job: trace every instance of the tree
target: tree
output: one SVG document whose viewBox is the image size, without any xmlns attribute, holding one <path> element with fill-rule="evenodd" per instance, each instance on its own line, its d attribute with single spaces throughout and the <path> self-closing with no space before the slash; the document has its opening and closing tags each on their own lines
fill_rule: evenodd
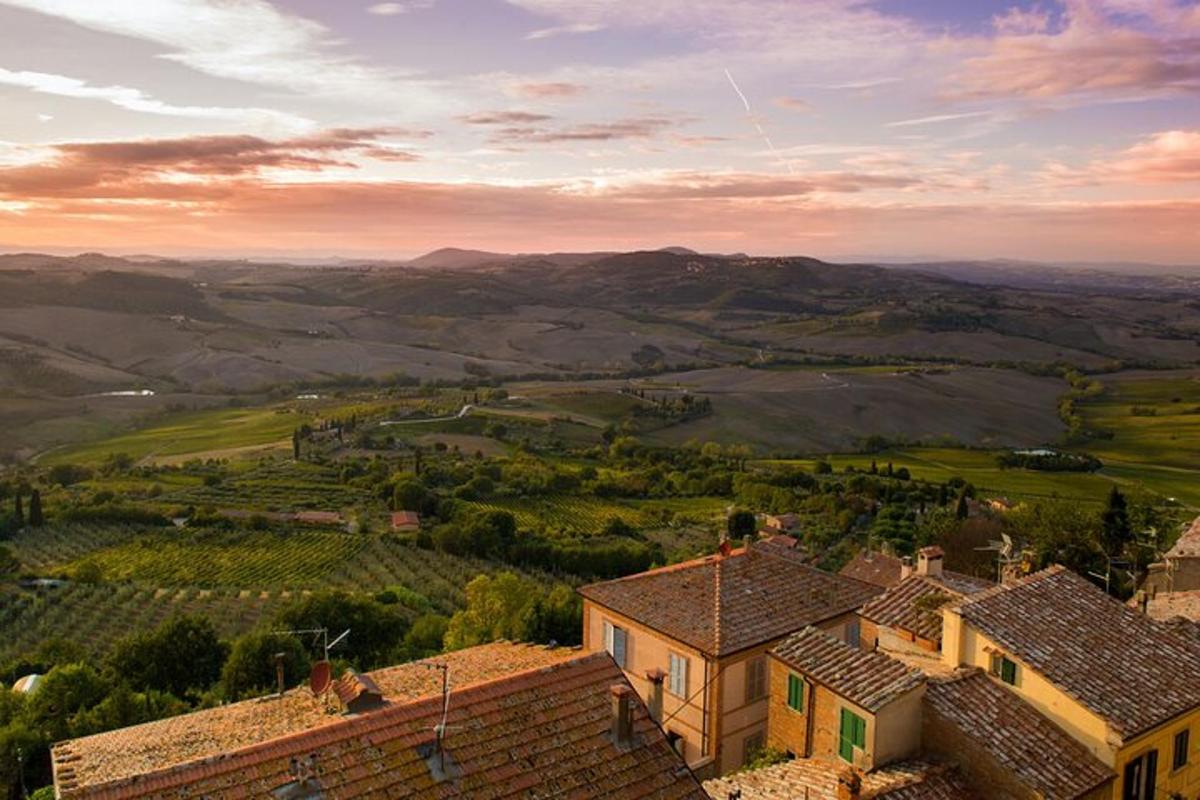
<svg viewBox="0 0 1200 800">
<path fill-rule="evenodd" d="M 757 519 L 754 513 L 743 509 L 739 509 L 731 513 L 727 521 L 727 531 L 730 537 L 737 539 L 747 536 L 752 536 L 757 530 Z"/>
<path fill-rule="evenodd" d="M 157 689 L 182 697 L 191 692 L 198 693 L 208 689 L 220 679 L 222 667 L 228 654 L 228 646 L 220 640 L 211 622 L 203 617 L 178 615 L 167 620 L 152 631 L 133 634 L 119 641 L 110 653 L 109 664 L 118 681 L 127 683 L 135 690 Z"/>
<path fill-rule="evenodd" d="M 521 640 L 525 638 L 524 617 L 527 608 L 535 599 L 536 593 L 528 583 L 511 572 L 501 572 L 494 576 L 480 575 L 467 584 L 465 591 L 467 599 L 466 607 L 451 618 L 444 640 L 446 650 L 456 650 L 500 639 Z"/>
<path fill-rule="evenodd" d="M 14 495 L 13 516 L 14 526 L 19 529 L 25 526 L 25 517 L 21 492 L 18 488 Z"/>
<path fill-rule="evenodd" d="M 338 591 L 323 591 L 302 597 L 283 609 L 276 618 L 275 623 L 278 628 L 292 630 L 327 628 L 331 640 L 349 628 L 350 634 L 337 649 L 337 655 L 352 662 L 360 669 L 372 669 L 386 664 L 409 628 L 407 620 L 396 606 L 387 606 L 367 597 L 361 597 Z"/>
<path fill-rule="evenodd" d="M 221 682 L 227 699 L 235 699 L 274 690 L 277 681 L 276 654 L 283 654 L 285 684 L 294 686 L 307 679 L 311 666 L 310 659 L 305 647 L 295 636 L 263 631 L 247 633 L 235 641 L 221 672 Z"/>
<path fill-rule="evenodd" d="M 523 638 L 540 643 L 554 643 L 571 646 L 580 644 L 582 640 L 582 601 L 578 594 L 566 585 L 558 584 L 545 597 L 538 597 L 523 613 L 522 623 L 524 630 Z"/>
<path fill-rule="evenodd" d="M 961 520 L 967 519 L 969 515 L 969 506 L 967 496 L 965 492 L 961 492 L 959 495 L 955 510 L 955 516 Z"/>
<path fill-rule="evenodd" d="M 406 480 L 396 484 L 393 491 L 392 506 L 394 510 L 411 510 L 418 511 L 423 509 L 428 493 L 425 487 L 421 482 L 413 480 Z"/>
<path fill-rule="evenodd" d="M 30 496 L 29 517 L 29 524 L 33 527 L 41 527 L 44 523 L 44 519 L 40 491 L 37 489 L 33 489 Z"/>
<path fill-rule="evenodd" d="M 12 553 L 7 547 L 0 546 L 0 579 L 4 579 L 17 574 L 21 568 L 21 563 Z"/>
<path fill-rule="evenodd" d="M 1101 519 L 1100 543 L 1103 551 L 1110 558 L 1116 558 L 1124 554 L 1125 549 L 1134 540 L 1126 498 L 1114 484 L 1109 493 L 1106 506 Z"/>
<path fill-rule="evenodd" d="M 113 687 L 94 667 L 83 662 L 55 667 L 46 674 L 35 692 L 29 696 L 25 718 L 54 742 L 72 736 L 71 721 L 73 716 L 100 703 Z"/>
<path fill-rule="evenodd" d="M 450 620 L 446 617 L 438 614 L 430 613 L 418 617 L 404 637 L 404 643 L 405 655 L 409 658 L 417 659 L 430 657 L 441 652 Z"/>
</svg>

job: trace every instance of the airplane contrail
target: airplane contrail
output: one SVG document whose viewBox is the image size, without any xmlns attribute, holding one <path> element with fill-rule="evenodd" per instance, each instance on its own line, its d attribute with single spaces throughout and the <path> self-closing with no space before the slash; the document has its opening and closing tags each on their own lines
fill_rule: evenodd
<svg viewBox="0 0 1200 800">
<path fill-rule="evenodd" d="M 765 131 L 754 114 L 750 103 L 746 96 L 740 88 L 728 68 L 725 68 L 724 71 L 727 78 L 732 87 L 744 105 L 747 115 L 766 144 L 771 152 L 778 158 L 779 156 L 778 152 L 769 136 Z M 784 160 L 784 163 L 788 170 L 789 174 L 795 174 L 790 161 Z"/>
</svg>

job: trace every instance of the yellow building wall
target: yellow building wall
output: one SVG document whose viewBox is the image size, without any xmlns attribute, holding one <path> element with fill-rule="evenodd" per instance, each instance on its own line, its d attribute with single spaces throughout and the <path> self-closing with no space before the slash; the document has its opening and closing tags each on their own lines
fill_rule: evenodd
<svg viewBox="0 0 1200 800">
<path fill-rule="evenodd" d="M 1200 740 L 1200 708 L 1136 738 L 1123 745 L 1116 753 L 1114 766 L 1118 775 L 1116 785 L 1121 787 L 1126 764 L 1153 749 L 1158 749 L 1156 781 L 1156 797 L 1167 800 L 1172 792 L 1177 792 L 1190 800 L 1200 795 Z M 1188 763 L 1178 770 L 1172 770 L 1175 735 L 1185 729 L 1190 730 Z M 1114 798 L 1120 798 L 1119 788 L 1114 794 Z"/>
<path fill-rule="evenodd" d="M 1157 797 L 1165 799 L 1177 791 L 1190 800 L 1200 795 L 1200 707 L 1184 715 L 1126 742 L 1100 717 L 1067 695 L 1018 658 L 966 623 L 950 608 L 944 612 L 943 662 L 951 666 L 967 665 L 990 669 L 992 651 L 1004 653 L 1019 666 L 1016 686 L 1004 684 L 1004 688 L 1013 691 L 1087 747 L 1104 763 L 1112 767 L 1117 774 L 1112 790 L 1112 797 L 1118 800 L 1121 796 L 1125 766 L 1154 748 L 1158 750 L 1156 781 Z M 1174 736 L 1185 728 L 1190 730 L 1188 763 L 1178 770 L 1172 770 Z"/>
<path fill-rule="evenodd" d="M 659 669 L 666 673 L 669 667 L 668 653 L 673 652 L 688 658 L 687 694 L 691 701 L 676 697 L 668 691 L 668 681 L 664 678 L 663 695 L 663 719 L 671 718 L 663 726 L 664 730 L 680 734 L 684 739 L 684 759 L 693 766 L 712 754 L 711 736 L 704 736 L 705 693 L 700 691 L 705 682 L 705 668 L 707 660 L 703 654 L 623 616 L 584 600 L 584 631 L 583 648 L 586 653 L 604 651 L 603 621 L 607 620 L 627 631 L 626 662 L 624 666 L 625 675 L 647 706 L 651 695 L 651 682 L 645 677 L 648 671 Z M 708 676 L 712 675 L 713 666 L 710 662 Z M 711 709 L 711 691 L 709 701 Z"/>
<path fill-rule="evenodd" d="M 974 666 L 989 672 L 993 652 L 1003 653 L 1018 665 L 1016 685 L 1002 685 L 1017 694 L 1087 747 L 1105 764 L 1114 765 L 1119 741 L 1112 735 L 1107 722 L 1044 678 L 1013 654 L 1001 648 L 993 641 L 962 620 L 951 608 L 944 611 L 943 661 L 951 666 Z"/>
</svg>

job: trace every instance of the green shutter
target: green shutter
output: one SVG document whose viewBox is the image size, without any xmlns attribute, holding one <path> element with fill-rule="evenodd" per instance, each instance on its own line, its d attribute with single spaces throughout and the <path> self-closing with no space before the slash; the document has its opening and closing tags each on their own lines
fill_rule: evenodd
<svg viewBox="0 0 1200 800">
<path fill-rule="evenodd" d="M 840 758 L 849 763 L 853 762 L 853 715 L 848 709 L 842 708 L 841 712 L 839 738 L 839 754 Z"/>
<path fill-rule="evenodd" d="M 864 719 L 852 714 L 855 723 L 853 744 L 861 749 L 865 749 L 866 739 L 866 723 Z"/>
<path fill-rule="evenodd" d="M 804 702 L 803 691 L 804 685 L 801 679 L 797 676 L 793 674 L 788 674 L 788 691 L 787 704 L 789 708 L 798 712 L 803 712 L 804 708 Z"/>
<path fill-rule="evenodd" d="M 1017 665 L 1011 660 L 1004 658 L 1001 663 L 1001 680 L 1011 685 L 1015 685 L 1016 681 L 1016 671 Z"/>
</svg>

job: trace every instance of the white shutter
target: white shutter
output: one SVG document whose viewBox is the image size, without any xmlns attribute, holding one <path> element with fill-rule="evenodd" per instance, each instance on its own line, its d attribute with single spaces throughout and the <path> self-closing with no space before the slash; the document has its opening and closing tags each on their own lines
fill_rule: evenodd
<svg viewBox="0 0 1200 800">
<path fill-rule="evenodd" d="M 627 638 L 626 631 L 620 628 L 613 626 L 613 645 L 611 653 L 613 658 L 620 667 L 624 668 L 626 664 L 626 652 Z"/>
<path fill-rule="evenodd" d="M 687 691 L 687 671 L 688 663 L 687 659 L 673 653 L 669 653 L 669 689 L 672 694 L 681 697 L 686 697 Z"/>
<path fill-rule="evenodd" d="M 614 626 L 607 621 L 603 621 L 603 629 L 604 647 L 605 651 L 612 655 L 614 651 L 613 647 L 614 633 Z"/>
</svg>

